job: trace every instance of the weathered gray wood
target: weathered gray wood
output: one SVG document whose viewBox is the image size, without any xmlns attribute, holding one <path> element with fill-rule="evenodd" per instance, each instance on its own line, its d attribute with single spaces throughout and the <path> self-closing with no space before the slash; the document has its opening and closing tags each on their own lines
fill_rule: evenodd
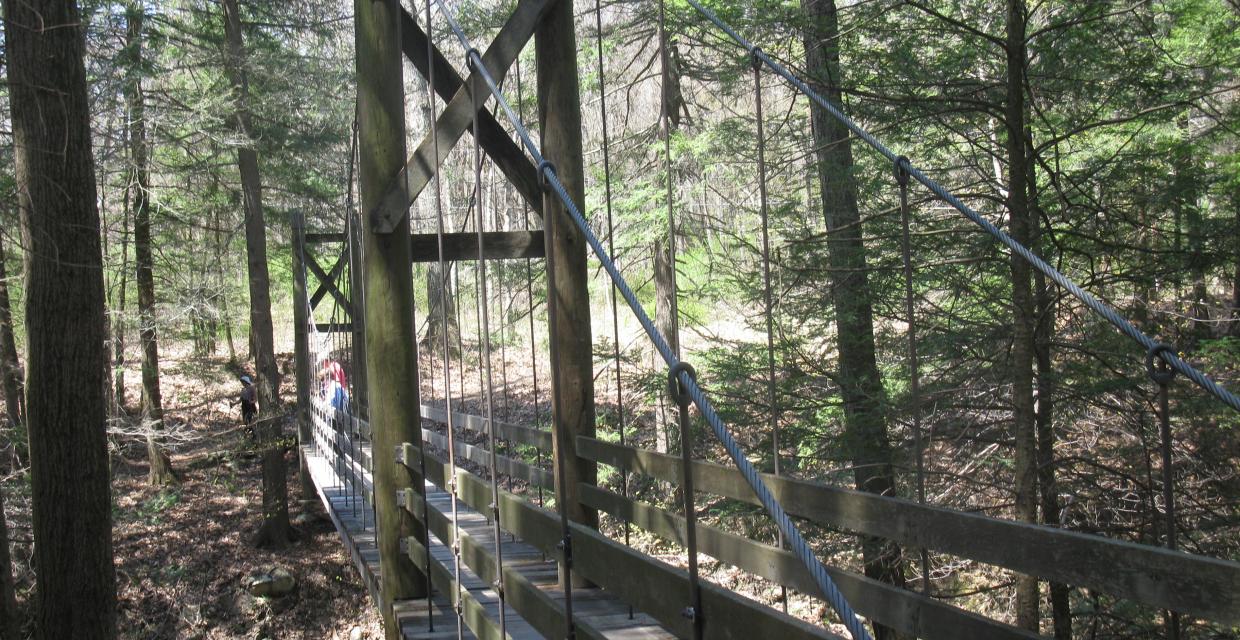
<svg viewBox="0 0 1240 640">
<path fill-rule="evenodd" d="M 340 243 L 344 242 L 344 234 L 339 232 L 330 232 L 326 233 L 305 233 L 305 244 L 319 244 Z"/>
<path fill-rule="evenodd" d="M 483 104 L 490 91 L 480 74 L 472 73 L 455 93 L 437 119 L 433 138 L 429 132 L 415 151 L 386 184 L 381 201 L 376 206 L 365 208 L 372 225 L 383 231 L 390 231 L 397 220 L 405 218 L 409 207 L 434 176 L 457 142 L 474 121 L 474 95 L 479 96 L 478 105 Z M 509 68 L 531 36 L 548 8 L 553 4 L 552 0 L 521 0 L 510 17 L 482 56 L 484 64 L 495 82 L 501 83 Z"/>
<path fill-rule="evenodd" d="M 496 470 L 501 475 L 505 475 L 523 480 L 534 486 L 549 488 L 553 487 L 553 479 L 551 473 L 505 456 L 496 454 Z M 488 466 L 490 462 L 490 453 L 485 448 L 458 442 L 454 442 L 456 455 L 483 466 Z M 447 449 L 447 437 L 424 428 L 423 433 L 424 439 L 440 449 Z"/>
<path fill-rule="evenodd" d="M 310 388 L 311 372 L 308 333 L 309 314 L 304 259 L 306 237 L 304 215 L 295 211 L 291 216 L 294 289 L 294 331 L 297 429 L 299 449 L 299 480 L 303 512 L 316 495 L 306 464 L 305 449 L 311 442 Z"/>
<path fill-rule="evenodd" d="M 1221 560 L 1053 528 L 987 517 L 829 486 L 819 483 L 763 474 L 763 480 L 787 512 L 816 522 L 864 534 L 887 538 L 902 544 L 935 550 L 1068 584 L 1097 589 L 1111 595 L 1190 614 L 1228 624 L 1240 623 L 1240 563 Z M 670 482 L 679 482 L 682 466 L 678 458 L 588 438 L 578 438 L 579 454 L 595 461 Z M 693 462 L 694 480 L 699 491 L 756 504 L 757 498 L 736 469 L 706 462 Z"/>
<path fill-rule="evenodd" d="M 829 567 L 828 571 L 851 605 L 859 614 L 902 633 L 927 640 L 982 639 L 1030 640 L 1041 636 L 978 615 L 925 596 L 850 572 Z M 697 549 L 702 553 L 782 585 L 823 598 L 813 578 L 793 553 L 708 526 L 697 525 Z M 686 545 L 686 522 L 683 517 L 596 487 L 582 486 L 582 498 L 587 504 L 681 545 Z"/>
<path fill-rule="evenodd" d="M 421 437 L 418 390 L 418 370 L 414 343 L 413 288 L 410 274 L 409 219 L 403 215 L 385 228 L 368 227 L 364 231 L 364 310 L 368 326 L 365 337 L 373 445 L 381 452 L 393 452 L 403 441 L 419 446 Z M 386 184 L 400 169 L 405 153 L 403 81 L 399 35 L 400 5 L 396 0 L 355 0 L 357 107 L 359 127 L 359 183 L 363 210 L 373 210 L 381 202 Z M 424 491 L 422 479 L 388 453 L 374 459 L 376 531 L 383 576 L 381 583 L 381 608 L 387 640 L 398 640 L 401 633 L 392 609 L 395 601 L 425 595 L 427 579 L 400 551 L 400 541 L 407 536 L 425 536 L 425 532 L 396 502 L 396 490 Z"/>
<path fill-rule="evenodd" d="M 682 638 L 691 633 L 689 622 L 680 614 L 688 599 L 688 577 L 685 572 L 610 540 L 592 529 L 573 523 L 574 569 L 589 579 L 655 619 Z M 753 640 L 757 638 L 779 638 L 783 640 L 838 637 L 823 629 L 812 626 L 712 584 L 703 584 L 703 612 L 706 637 L 725 640 Z M 560 527 L 558 517 L 518 496 L 500 491 L 500 525 L 507 531 L 552 556 L 559 556 Z M 456 477 L 459 499 L 474 509 L 486 509 L 493 499 L 489 483 L 458 467 Z M 426 455 L 427 476 L 437 484 L 447 484 L 449 467 L 434 456 Z"/>
<path fill-rule="evenodd" d="M 544 257 L 544 240 L 542 231 L 529 231 L 520 230 L 507 232 L 483 232 L 483 255 L 487 260 L 537 258 Z M 463 233 L 444 233 L 443 237 L 444 261 L 466 261 L 479 260 L 477 232 L 465 232 Z M 411 238 L 412 262 L 436 262 L 439 258 L 439 236 L 435 234 L 414 234 Z"/>
<path fill-rule="evenodd" d="M 325 295 L 330 293 L 340 307 L 344 309 L 345 313 L 350 316 L 352 315 L 352 306 L 350 300 L 340 290 L 336 281 L 340 276 L 347 262 L 347 251 L 343 251 L 337 259 L 330 272 L 326 272 L 310 253 L 304 254 L 304 264 L 315 276 L 320 283 L 311 299 L 311 307 L 316 307 Z"/>
<path fill-rule="evenodd" d="M 552 448 L 550 432 L 497 421 L 497 435 L 502 438 L 514 442 L 547 450 Z M 453 412 L 454 425 L 483 434 L 487 433 L 485 417 L 476 415 Z M 421 414 L 424 419 L 446 424 L 446 414 L 444 410 L 424 404 L 421 407 Z"/>
<path fill-rule="evenodd" d="M 542 194 L 535 168 L 526 155 L 489 111 L 483 110 L 478 113 L 479 141 L 483 149 L 508 180 L 517 190 L 539 219 L 542 215 Z M 426 34 L 408 12 L 402 11 L 402 46 L 406 56 L 425 79 L 428 75 Z M 434 86 L 436 93 L 446 100 L 451 100 L 464 83 L 454 68 L 436 47 L 432 47 L 434 64 Z"/>
<path fill-rule="evenodd" d="M 544 228 L 547 257 L 547 307 L 550 332 L 552 429 L 557 498 L 570 520 L 597 530 L 598 514 L 579 502 L 578 483 L 597 484 L 596 463 L 579 457 L 575 448 L 578 436 L 594 437 L 596 426 L 591 315 L 585 239 L 560 199 L 548 189 L 544 194 Z M 576 207 L 584 211 L 585 185 L 579 79 L 573 2 L 557 1 L 537 27 L 535 42 L 537 94 L 542 156 L 556 167 L 558 179 Z"/>
</svg>

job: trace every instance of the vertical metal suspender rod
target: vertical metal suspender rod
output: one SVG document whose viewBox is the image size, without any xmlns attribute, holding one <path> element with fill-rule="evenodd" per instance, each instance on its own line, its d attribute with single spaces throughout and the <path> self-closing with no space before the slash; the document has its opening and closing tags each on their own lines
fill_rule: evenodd
<svg viewBox="0 0 1240 640">
<path fill-rule="evenodd" d="M 757 154 L 761 223 L 764 305 L 767 340 L 767 402 L 772 440 L 773 471 L 775 476 L 780 476 L 780 412 L 777 404 L 774 339 L 774 307 L 772 291 L 769 226 L 769 205 L 765 153 L 765 130 L 761 78 L 761 62 L 755 55 L 752 60 L 752 69 L 754 85 L 757 144 Z M 787 587 L 781 583 L 780 588 L 782 608 L 785 614 L 789 611 Z M 777 544 L 781 550 L 785 547 L 783 532 L 778 532 Z"/>
<path fill-rule="evenodd" d="M 904 286 L 904 303 L 907 326 L 909 378 L 912 414 L 911 418 L 915 452 L 916 491 L 919 504 L 926 503 L 924 466 L 925 452 L 921 421 L 922 405 L 920 387 L 918 341 L 914 302 L 913 273 L 911 254 L 908 159 L 902 155 L 895 163 L 895 174 L 899 187 L 900 211 L 902 226 L 902 251 Z M 929 551 L 923 546 L 919 548 L 922 576 L 922 591 L 926 596 L 931 594 Z"/>
<path fill-rule="evenodd" d="M 1162 471 L 1162 491 L 1165 511 L 1164 538 L 1166 548 L 1174 551 L 1177 547 L 1177 529 L 1174 494 L 1174 470 L 1172 456 L 1172 438 L 1170 426 L 1169 386 L 1176 372 L 1162 356 L 1168 352 L 1173 352 L 1173 348 L 1164 344 L 1158 344 L 1146 354 L 1146 363 L 1147 374 L 1158 386 L 1158 411 L 1160 434 L 1160 447 Z M 1180 613 L 1168 610 L 1165 614 L 1167 636 L 1169 640 L 1180 640 Z"/>
<path fill-rule="evenodd" d="M 532 282 L 532 258 L 525 258 L 526 289 L 529 305 L 528 313 L 531 362 L 533 385 L 533 398 L 535 426 L 539 425 L 539 394 L 535 321 L 535 307 Z M 524 122 L 524 101 L 520 54 L 515 59 L 515 73 L 517 88 L 519 119 Z M 530 230 L 529 207 L 523 202 L 523 222 L 526 230 Z M 540 482 L 538 488 L 538 507 L 544 507 L 544 489 Z M 536 468 L 542 469 L 542 449 L 536 447 Z"/>
<path fill-rule="evenodd" d="M 615 255 L 610 156 L 610 146 L 602 33 L 601 0 L 595 0 L 596 45 L 599 78 L 598 83 L 599 88 L 603 163 L 603 175 L 607 226 L 608 230 L 608 249 L 611 255 Z M 609 300 L 613 329 L 613 356 L 615 364 L 615 384 L 619 434 L 619 442 L 622 447 L 626 444 L 626 426 L 622 387 L 620 348 L 620 339 L 618 325 L 618 312 L 615 286 L 609 288 Z M 620 476 L 622 495 L 628 499 L 628 471 L 620 470 Z M 624 542 L 626 546 L 630 545 L 631 523 L 625 518 L 624 523 Z M 633 610 L 630 605 L 629 612 L 632 618 Z"/>
<path fill-rule="evenodd" d="M 452 408 L 450 352 L 446 305 L 441 304 L 442 335 L 445 402 L 447 430 L 447 453 L 449 464 L 448 490 L 451 504 L 452 533 L 450 542 L 453 561 L 454 591 L 451 595 L 451 602 L 457 619 L 456 632 L 458 640 L 462 640 L 464 636 L 464 627 L 462 601 L 461 567 L 455 455 L 454 420 Z M 448 272 L 445 267 L 444 220 L 441 192 L 440 171 L 436 171 L 434 176 L 438 261 L 442 290 L 446 292 Z M 434 155 L 439 156 L 436 117 L 436 97 L 434 89 L 434 64 L 428 66 L 428 92 L 430 103 L 430 134 L 435 146 Z M 425 0 L 428 60 L 433 60 L 434 26 L 432 15 L 431 0 Z M 425 518 L 429 526 L 430 513 L 428 508 Z M 461 332 L 458 324 L 458 337 Z"/>
<path fill-rule="evenodd" d="M 760 502 L 787 537 L 790 548 L 807 569 L 852 636 L 858 640 L 870 640 L 870 635 L 782 506 L 778 502 L 716 412 L 698 383 L 686 370 L 678 373 L 679 391 L 692 400 Z M 568 215 L 613 281 L 663 359 L 672 367 L 682 363 L 657 329 L 588 223 L 557 174 L 554 166 L 544 158 L 532 141 L 526 129 L 502 95 L 495 81 L 482 64 L 477 64 L 479 74 L 518 133 L 527 152 L 536 164 L 546 198 L 556 197 L 563 205 Z M 463 47 L 479 63 L 480 58 L 442 0 L 437 0 Z M 566 565 L 571 565 L 571 541 L 566 513 L 563 509 L 563 499 L 560 503 Z M 566 590 L 566 608 L 571 607 L 571 590 Z M 568 617 L 570 639 L 574 636 L 571 613 Z M 554 269 L 550 269 L 549 283 L 554 291 Z M 554 248 L 548 247 L 549 261 L 554 261 Z M 543 228 L 555 223 L 552 216 L 548 216 Z M 559 487 L 565 487 L 561 465 Z M 553 381 L 559 369 L 552 367 Z M 572 587 L 566 570 L 563 577 Z M 554 296 L 549 296 L 548 304 L 554 304 Z M 555 331 L 553 311 L 551 330 Z M 553 341 L 553 362 L 556 354 Z"/>
<path fill-rule="evenodd" d="M 487 292 L 487 261 L 484 249 L 484 220 L 482 201 L 482 159 L 478 116 L 481 106 L 477 93 L 471 90 L 473 121 L 473 144 L 475 193 L 477 198 L 476 232 L 478 255 L 478 292 L 480 315 L 480 332 L 483 337 L 480 373 L 485 372 L 485 383 L 481 389 L 485 394 L 485 406 L 489 455 L 488 462 L 492 497 L 489 506 L 495 552 L 496 578 L 492 585 L 499 598 L 499 621 L 501 638 L 506 637 L 506 600 L 503 572 L 503 550 L 500 523 L 499 491 L 496 448 L 497 444 L 491 359 L 489 312 L 489 304 Z M 468 68 L 473 71 L 475 56 L 467 56 Z"/>
</svg>

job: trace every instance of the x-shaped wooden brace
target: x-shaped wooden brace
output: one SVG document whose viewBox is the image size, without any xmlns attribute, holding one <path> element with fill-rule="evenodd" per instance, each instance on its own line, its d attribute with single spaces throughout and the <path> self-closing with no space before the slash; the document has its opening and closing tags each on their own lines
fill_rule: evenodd
<svg viewBox="0 0 1240 640">
<path fill-rule="evenodd" d="M 306 252 L 304 258 L 304 265 L 319 279 L 319 284 L 310 300 L 311 309 L 315 309 L 325 296 L 330 293 L 349 318 L 353 316 L 350 302 L 339 289 L 337 281 L 342 274 L 347 261 L 347 253 L 342 252 L 333 265 L 330 272 L 325 272 L 310 252 Z"/>
<path fill-rule="evenodd" d="M 473 91 L 479 97 L 478 104 L 483 104 L 489 92 L 486 82 L 476 70 L 464 82 L 437 47 L 433 47 L 428 61 L 427 36 L 408 13 L 402 9 L 401 28 L 403 52 L 423 77 L 429 77 L 429 64 L 434 63 L 434 91 L 449 102 L 436 121 L 438 158 L 435 139 L 427 135 L 389 186 L 382 202 L 371 214 L 372 226 L 377 233 L 390 233 L 425 187 L 461 137 L 473 125 Z M 536 169 L 491 113 L 483 108 L 478 111 L 478 142 L 539 217 L 542 212 L 542 195 Z M 496 82 L 500 82 L 555 0 L 520 0 L 516 8 L 482 57 L 484 64 Z"/>
</svg>

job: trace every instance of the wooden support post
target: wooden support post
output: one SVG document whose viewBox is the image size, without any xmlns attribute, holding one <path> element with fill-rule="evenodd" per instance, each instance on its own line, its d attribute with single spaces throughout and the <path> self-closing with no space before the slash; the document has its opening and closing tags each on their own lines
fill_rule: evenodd
<svg viewBox="0 0 1240 640">
<path fill-rule="evenodd" d="M 299 448 L 299 476 L 301 513 L 306 513 L 318 499 L 305 459 L 305 447 L 311 443 L 310 404 L 311 368 L 308 330 L 309 314 L 305 268 L 304 264 L 305 236 L 304 215 L 295 211 L 291 216 L 292 236 L 292 251 L 294 286 L 294 322 L 297 432 Z"/>
<path fill-rule="evenodd" d="M 400 539 L 409 536 L 426 545 L 424 530 L 397 502 L 397 490 L 424 492 L 423 482 L 410 468 L 397 463 L 396 452 L 403 441 L 421 447 L 421 429 L 413 318 L 413 296 L 408 215 L 402 215 L 391 233 L 377 234 L 367 221 L 363 234 L 363 299 L 366 322 L 365 342 L 369 404 L 373 436 L 375 505 L 381 572 L 380 607 L 388 640 L 396 640 L 401 636 L 393 611 L 393 602 L 425 595 L 426 577 L 401 551 Z M 361 210 L 373 211 L 382 200 L 386 186 L 401 169 L 405 155 L 403 85 L 399 31 L 400 7 L 397 0 L 355 0 L 356 70 L 358 96 Z"/>
<path fill-rule="evenodd" d="M 346 237 L 349 243 L 346 248 L 349 267 L 349 294 L 350 308 L 355 311 L 350 315 L 352 332 L 352 358 L 350 375 L 353 382 L 352 410 L 354 415 L 369 419 L 369 405 L 367 389 L 368 380 L 365 341 L 364 284 L 362 276 L 362 230 L 355 211 L 350 211 Z"/>
<path fill-rule="evenodd" d="M 554 269 L 554 290 L 549 290 L 548 306 L 556 333 L 552 335 L 556 386 L 552 390 L 553 414 L 553 438 L 556 465 L 563 463 L 566 485 L 559 494 L 564 496 L 570 520 L 598 529 L 598 512 L 581 503 L 579 484 L 597 485 L 597 464 L 577 456 L 576 437 L 595 433 L 592 344 L 585 239 L 558 198 L 547 191 L 544 202 L 544 215 L 547 237 L 548 269 Z M 542 154 L 556 167 L 559 178 L 578 207 L 584 207 L 584 178 L 578 72 L 572 0 L 559 0 L 548 12 L 535 34 L 539 120 L 543 135 Z"/>
</svg>

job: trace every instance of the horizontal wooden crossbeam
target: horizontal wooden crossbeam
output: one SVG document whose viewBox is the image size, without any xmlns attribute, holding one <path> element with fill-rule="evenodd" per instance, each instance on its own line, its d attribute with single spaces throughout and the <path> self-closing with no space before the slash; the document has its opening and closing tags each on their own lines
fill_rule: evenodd
<svg viewBox="0 0 1240 640">
<path fill-rule="evenodd" d="M 332 233 L 305 233 L 305 243 L 310 244 L 342 243 L 345 237 L 344 233 L 340 232 Z"/>
<path fill-rule="evenodd" d="M 435 138 L 428 133 L 408 160 L 407 164 L 389 185 L 382 202 L 371 214 L 371 224 L 380 233 L 390 232 L 430 181 L 450 152 L 474 120 L 474 94 L 480 106 L 489 95 L 489 89 L 479 73 L 472 73 L 467 81 L 462 81 L 439 51 L 432 46 L 436 93 L 443 95 L 448 104 L 436 120 Z M 488 111 L 480 109 L 478 142 L 535 211 L 541 216 L 542 199 L 535 168 Z M 521 0 L 482 58 L 493 79 L 500 83 L 552 4 L 552 0 Z M 427 39 L 410 15 L 402 11 L 402 43 L 405 53 L 424 77 L 428 76 Z"/>
<path fill-rule="evenodd" d="M 545 256 L 544 236 L 542 231 L 513 231 L 509 232 L 483 232 L 483 254 L 486 259 L 510 259 L 537 258 Z M 445 233 L 443 237 L 444 261 L 479 260 L 477 232 L 464 232 L 462 233 Z M 413 234 L 411 238 L 412 262 L 436 262 L 439 258 L 438 234 Z"/>
<path fill-rule="evenodd" d="M 346 332 L 350 333 L 353 331 L 353 327 L 352 323 L 316 323 L 316 330 L 321 333 L 338 332 Z"/>
</svg>

